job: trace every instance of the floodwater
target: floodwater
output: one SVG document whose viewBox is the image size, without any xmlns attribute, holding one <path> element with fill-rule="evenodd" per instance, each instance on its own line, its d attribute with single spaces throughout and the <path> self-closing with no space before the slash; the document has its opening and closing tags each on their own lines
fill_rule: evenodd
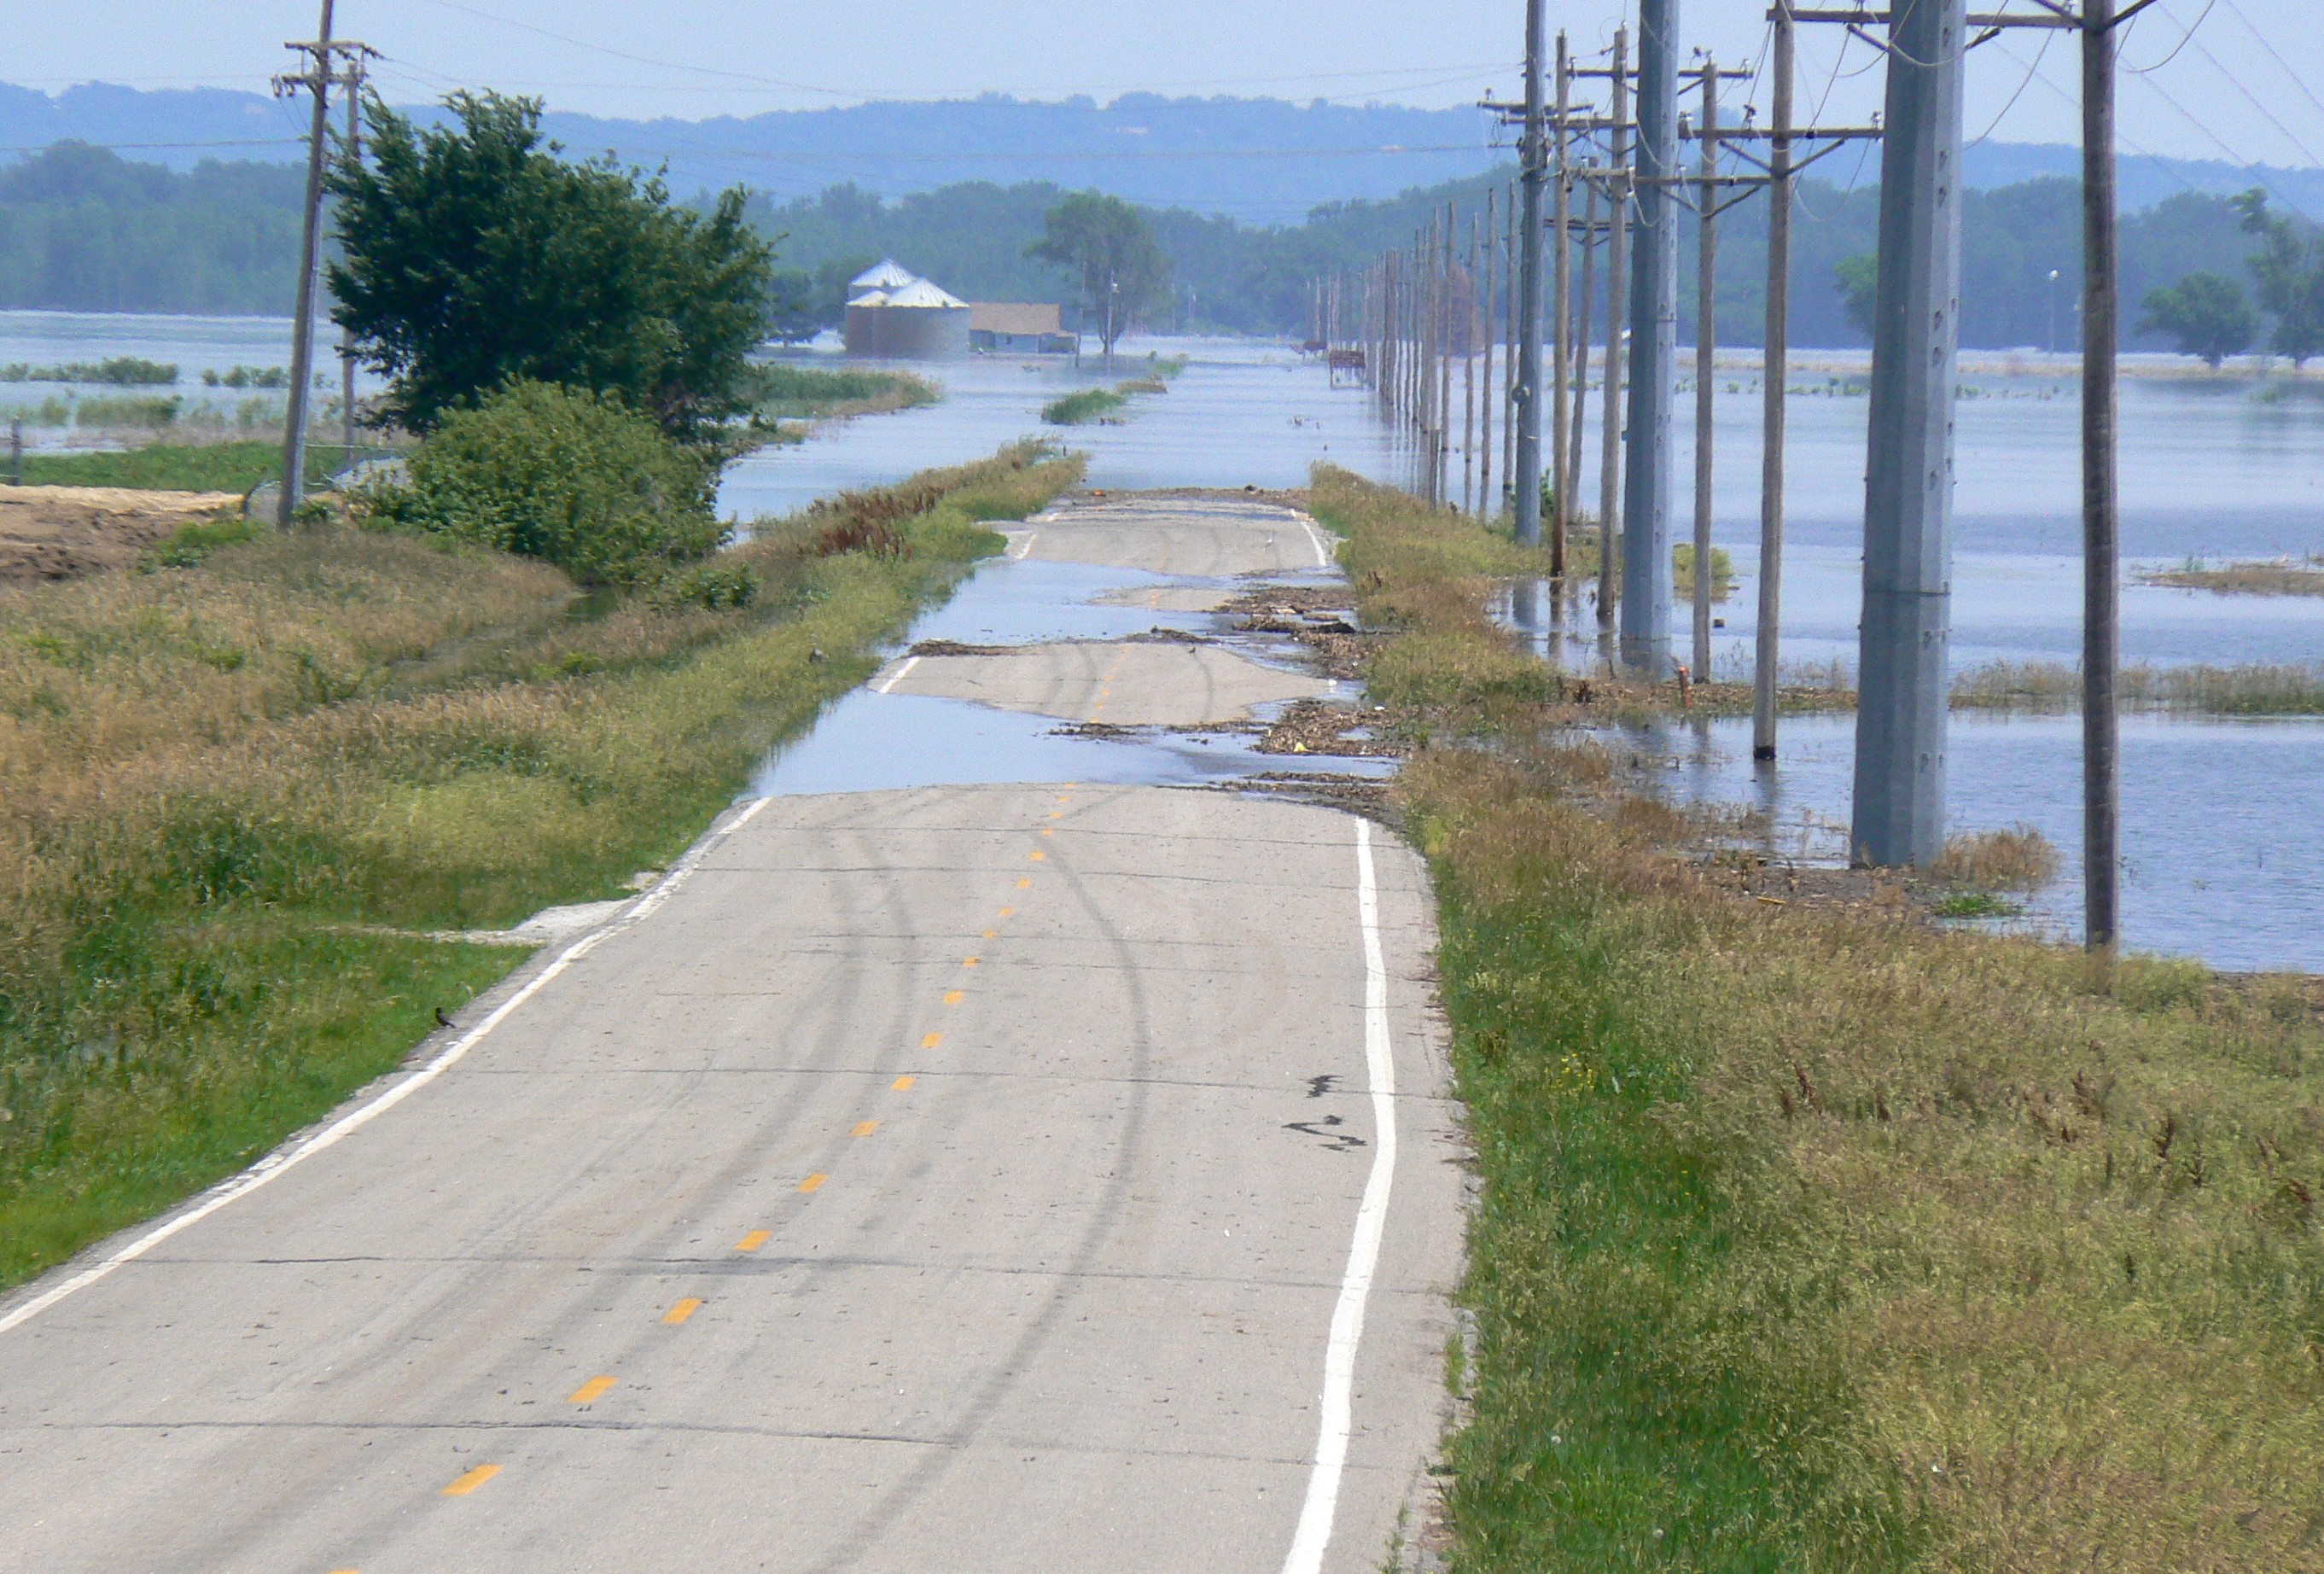
<svg viewBox="0 0 2324 1574">
<path fill-rule="evenodd" d="M 1331 389 L 1323 368 L 1280 347 L 1226 339 L 1130 340 L 1113 372 L 1047 358 L 987 357 L 929 368 L 946 392 L 936 407 L 826 426 L 805 445 L 761 450 L 729 469 L 721 510 L 741 519 L 790 511 L 816 497 L 977 458 L 1018 437 L 1046 436 L 1089 450 L 1097 487 L 1297 486 L 1321 458 L 1384 481 L 1409 477 L 1413 454 L 1359 389 Z M 2125 658 L 2134 662 L 2324 662 L 2324 598 L 2231 597 L 2136 585 L 2142 567 L 2324 552 L 2324 400 L 2312 386 L 2131 375 L 2122 385 Z M 2130 945 L 2239 968 L 2324 968 L 2324 926 L 2310 920 L 2324 892 L 2324 721 L 2231 722 L 2138 716 L 2124 723 L 2125 928 Z M 1953 657 L 1956 669 L 1999 659 L 2075 662 L 2080 643 L 2078 413 L 2071 383 L 2036 356 L 2019 373 L 1970 372 L 1959 410 Z M 1094 780 L 1200 781 L 1293 762 L 1248 755 L 1240 738 L 1147 737 L 1129 743 L 1056 735 L 1050 724 L 944 700 L 857 693 L 835 706 L 813 735 L 770 763 L 762 784 L 779 790 L 964 779 L 996 766 Z M 1784 653 L 1788 668 L 1853 670 L 1858 604 L 1865 401 L 1844 365 L 1839 376 L 1796 372 L 1791 399 Z M 1769 807 L 1784 855 L 1836 861 L 1848 819 L 1852 718 L 1787 719 L 1780 764 L 1755 772 L 1741 724 L 1720 722 L 1637 740 L 1680 795 Z M 1956 831 L 2034 824 L 2064 854 L 2068 876 L 2035 902 L 2031 921 L 2070 936 L 2079 919 L 2079 730 L 2074 718 L 1952 718 L 1949 820 Z M 912 635 L 991 643 L 1206 625 L 1204 617 L 1104 605 L 1098 597 L 1150 576 L 994 561 Z M 202 368 L 284 363 L 290 334 L 286 320 L 0 312 L 0 364 L 141 355 L 180 363 L 191 395 Z M 1720 676 L 1748 672 L 1756 607 L 1759 403 L 1755 369 L 1719 375 L 1714 538 L 1738 572 L 1715 646 Z M 1119 425 L 1042 428 L 1039 407 L 1071 388 L 1139 375 L 1148 349 L 1192 360 L 1167 394 L 1136 397 Z M 1688 532 L 1691 395 L 1681 394 L 1678 534 Z M 36 401 L 53 385 L 0 386 L 0 404 Z M 1539 595 L 1523 622 L 1549 647 Z M 1589 642 L 1558 651 L 1579 663 L 1597 659 Z M 1594 507 L 1596 479 L 1586 463 L 1580 495 Z M 1586 599 L 1567 618 L 1595 629 Z"/>
</svg>

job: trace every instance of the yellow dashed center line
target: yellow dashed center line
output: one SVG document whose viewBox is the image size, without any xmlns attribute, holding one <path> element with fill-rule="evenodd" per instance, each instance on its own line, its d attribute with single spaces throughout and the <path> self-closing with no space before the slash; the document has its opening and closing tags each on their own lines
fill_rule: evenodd
<svg viewBox="0 0 2324 1574">
<path fill-rule="evenodd" d="M 829 1177 L 825 1172 L 816 1172 L 807 1176 L 798 1184 L 798 1190 L 803 1193 L 812 1193 L 820 1188 Z"/>
<path fill-rule="evenodd" d="M 988 940 L 992 939 L 997 937 L 997 930 L 988 930 L 982 932 L 981 938 Z"/>
<path fill-rule="evenodd" d="M 1029 878 L 1019 878 L 1016 884 L 1018 889 L 1025 889 L 1029 887 L 1030 884 Z M 1037 859 L 1041 856 L 1036 852 L 1032 856 Z"/>
<path fill-rule="evenodd" d="M 891 1090 L 901 1092 L 909 1090 L 914 1085 L 916 1077 L 909 1075 L 897 1077 L 890 1084 Z"/>
<path fill-rule="evenodd" d="M 447 1496 L 464 1496 L 473 1492 L 501 1471 L 502 1467 L 495 1464 L 482 1464 L 472 1468 L 441 1489 L 441 1495 Z"/>
<path fill-rule="evenodd" d="M 1033 861 L 1043 861 L 1045 855 L 1042 851 L 1035 850 L 1028 854 L 1028 860 Z M 1024 881 L 1020 881 L 1020 886 L 1029 883 Z"/>
<path fill-rule="evenodd" d="M 971 968 L 978 966 L 981 958 L 977 956 L 972 955 L 963 958 L 962 966 Z"/>
<path fill-rule="evenodd" d="M 865 1137 L 872 1134 L 876 1129 L 878 1122 L 871 1119 L 857 1123 L 852 1129 L 851 1135 L 859 1138 Z"/>
<path fill-rule="evenodd" d="M 924 1034 L 921 1043 L 922 1049 L 935 1049 L 941 1041 L 941 1033 L 932 1032 Z"/>
<path fill-rule="evenodd" d="M 943 1003 L 948 1005 L 957 1005 L 961 1003 L 964 997 L 964 991 L 954 989 L 946 992 L 943 997 Z"/>
<path fill-rule="evenodd" d="M 1016 911 L 1013 907 L 1004 906 L 998 910 L 998 917 L 1004 919 L 1013 916 Z M 1027 882 L 1020 882 L 1021 885 Z"/>
<path fill-rule="evenodd" d="M 704 1303 L 699 1298 L 684 1298 L 675 1302 L 660 1320 L 667 1325 L 683 1325 Z"/>
<path fill-rule="evenodd" d="M 747 1233 L 734 1244 L 734 1250 L 741 1252 L 753 1252 L 765 1244 L 770 1237 L 770 1231 L 764 1229 L 755 1229 Z"/>
<path fill-rule="evenodd" d="M 616 1380 L 609 1375 L 599 1375 L 591 1378 L 568 1396 L 569 1402 L 576 1404 L 587 1404 L 598 1398 L 614 1385 Z"/>
</svg>

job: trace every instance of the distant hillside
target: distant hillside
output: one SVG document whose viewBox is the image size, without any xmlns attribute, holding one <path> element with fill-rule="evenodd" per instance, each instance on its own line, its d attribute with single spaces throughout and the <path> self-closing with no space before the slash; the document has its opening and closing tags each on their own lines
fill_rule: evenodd
<svg viewBox="0 0 2324 1574">
<path fill-rule="evenodd" d="M 705 120 L 617 120 L 553 111 L 545 117 L 549 133 L 584 155 L 607 151 L 648 167 L 668 163 L 676 191 L 746 184 L 779 204 L 847 182 L 890 198 L 977 181 L 1005 187 L 1028 181 L 1104 190 L 1139 202 L 1265 224 L 1296 223 L 1319 204 L 1392 199 L 1399 192 L 1480 174 L 1498 158 L 1485 117 L 1475 110 L 1295 103 L 1266 98 L 1167 98 L 1134 93 L 1101 105 L 1084 97 L 1052 103 L 992 96 L 969 100 L 896 102 Z M 67 138 L 122 147 L 132 157 L 189 170 L 204 159 L 286 161 L 299 156 L 296 106 L 261 95 L 217 89 L 142 89 L 92 83 L 51 95 L 0 84 L 0 148 L 36 149 Z M 2242 169 L 2223 162 L 2129 158 L 2121 162 L 2124 208 L 2139 209 L 2181 191 L 2223 193 L 2268 183 L 2288 202 L 2324 220 L 2324 170 Z M 1988 188 L 2078 171 L 2071 147 L 1987 142 L 1969 148 L 1965 160 L 1971 185 Z M 1853 157 L 1823 166 L 1846 184 L 1858 166 Z M 1877 156 L 1864 161 L 1860 181 L 1877 180 Z"/>
</svg>

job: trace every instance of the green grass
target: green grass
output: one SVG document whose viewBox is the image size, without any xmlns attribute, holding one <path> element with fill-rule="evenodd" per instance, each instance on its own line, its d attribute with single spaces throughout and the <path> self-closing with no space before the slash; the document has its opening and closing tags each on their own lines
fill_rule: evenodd
<svg viewBox="0 0 2324 1574">
<path fill-rule="evenodd" d="M 908 373 L 853 368 L 824 369 L 772 360 L 753 364 L 748 375 L 757 412 L 761 418 L 801 420 L 896 410 L 932 404 L 941 397 L 941 390 L 930 381 Z"/>
<path fill-rule="evenodd" d="M 1975 919 L 2017 916 L 2025 911 L 2022 905 L 1990 892 L 1956 892 L 1939 900 L 1931 909 L 1934 916 L 1946 919 Z"/>
<path fill-rule="evenodd" d="M 30 588 L 0 604 L 0 1287 L 226 1174 L 397 1061 L 447 1008 L 493 982 L 521 955 L 368 932 L 503 927 L 546 905 L 616 896 L 634 870 L 664 866 L 728 803 L 766 752 L 873 670 L 878 647 L 1002 542 L 979 521 L 1028 514 L 1077 478 L 1080 464 L 1020 447 L 996 458 L 818 505 L 704 566 L 749 597 L 590 595 L 549 566 L 436 538 L 327 524 L 210 545 L 193 565 Z"/>
<path fill-rule="evenodd" d="M 25 454 L 23 460 L 23 483 L 32 485 L 245 493 L 261 482 L 280 477 L 282 448 L 277 441 L 240 440 L 207 444 L 156 443 L 118 451 Z M 333 445 L 311 445 L 306 452 L 309 478 L 320 480 L 335 468 L 344 449 Z"/>
<path fill-rule="evenodd" d="M 2324 1569 L 2324 1003 L 2311 978 L 2218 977 L 2190 962 L 2130 958 L 2107 974 L 2068 947 L 1929 927 L 1879 912 L 1772 906 L 1735 897 L 1702 875 L 1683 817 L 1618 792 L 1609 757 L 1521 701 L 1522 675 L 1487 654 L 1479 568 L 1499 550 L 1398 494 L 1319 468 L 1311 495 L 1350 535 L 1341 552 L 1368 602 L 1397 616 L 1370 670 L 1430 699 L 1434 737 L 1490 733 L 1490 746 L 1431 748 L 1396 783 L 1407 833 L 1430 861 L 1441 925 L 1435 968 L 1480 1187 L 1462 1296 L 1477 1318 L 1471 1420 L 1449 1446 L 1452 1567 L 1463 1574 L 1657 1570 L 2200 1570 Z M 2042 861 L 2020 833 L 1960 849 L 1964 868 L 2003 883 Z"/>
<path fill-rule="evenodd" d="M 1048 403 L 1042 408 L 1041 420 L 1047 424 L 1065 426 L 1089 423 L 1097 421 L 1126 405 L 1130 395 L 1116 389 L 1087 388 L 1060 397 Z"/>
</svg>

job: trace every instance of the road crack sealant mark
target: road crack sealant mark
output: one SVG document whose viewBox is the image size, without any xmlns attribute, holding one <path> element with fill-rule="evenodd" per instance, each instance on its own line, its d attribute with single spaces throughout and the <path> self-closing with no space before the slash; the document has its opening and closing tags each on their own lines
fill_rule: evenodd
<svg viewBox="0 0 2324 1574">
<path fill-rule="evenodd" d="M 1365 1054 L 1376 1131 L 1374 1159 L 1359 1208 L 1351 1248 L 1332 1322 L 1325 1359 L 1318 1444 L 1306 1496 L 1282 1574 L 1319 1574 L 1332 1532 L 1351 1437 L 1352 1383 L 1370 1291 L 1379 1259 L 1391 1190 L 1397 1150 L 1394 1066 L 1389 1037 L 1386 971 L 1379 924 L 1379 905 L 1370 821 L 1357 819 L 1358 903 L 1366 977 L 1364 1013 Z"/>
<path fill-rule="evenodd" d="M 723 826 L 712 829 L 623 914 L 580 937 L 505 1001 L 420 1069 L 314 1134 L 269 1156 L 217 1187 L 194 1204 L 98 1262 L 25 1301 L 0 1317 L 0 1334 L 7 1333 L 245 1196 L 267 1185 L 310 1158 L 332 1147 L 441 1077 L 519 1008 L 599 944 L 642 921 L 685 884 L 710 852 L 755 818 L 770 800 L 758 797 Z"/>
</svg>

